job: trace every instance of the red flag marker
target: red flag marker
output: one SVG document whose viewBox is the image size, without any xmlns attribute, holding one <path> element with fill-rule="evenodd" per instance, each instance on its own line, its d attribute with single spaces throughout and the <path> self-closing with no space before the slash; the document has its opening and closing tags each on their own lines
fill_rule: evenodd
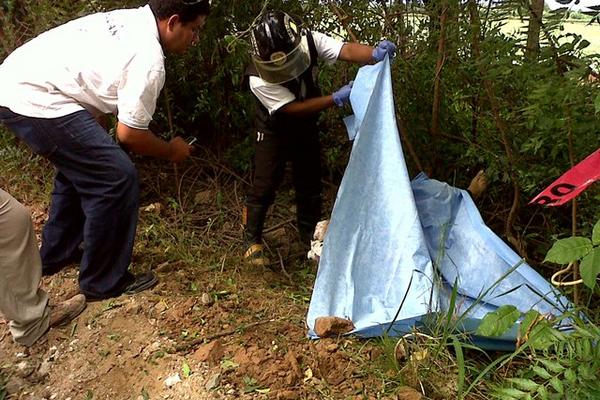
<svg viewBox="0 0 600 400">
<path fill-rule="evenodd" d="M 535 198 L 531 200 L 529 204 L 536 204 L 550 206 L 558 206 L 563 204 L 576 197 L 594 182 L 600 179 L 600 148 L 565 173 L 539 194 Z"/>
</svg>

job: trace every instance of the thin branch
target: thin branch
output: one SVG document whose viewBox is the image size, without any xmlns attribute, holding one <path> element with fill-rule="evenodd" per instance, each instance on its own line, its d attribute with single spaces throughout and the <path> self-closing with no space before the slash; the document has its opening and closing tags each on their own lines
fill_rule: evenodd
<svg viewBox="0 0 600 400">
<path fill-rule="evenodd" d="M 330 9 L 337 17 L 342 25 L 349 35 L 352 42 L 358 42 L 358 40 L 352 29 L 349 26 L 348 22 L 352 18 L 346 13 L 332 1 L 328 1 L 328 5 Z"/>
</svg>

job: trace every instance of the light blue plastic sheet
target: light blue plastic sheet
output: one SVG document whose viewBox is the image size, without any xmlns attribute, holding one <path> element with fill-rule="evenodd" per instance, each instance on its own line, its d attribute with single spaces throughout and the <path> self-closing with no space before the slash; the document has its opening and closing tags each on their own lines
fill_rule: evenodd
<svg viewBox="0 0 600 400">
<path fill-rule="evenodd" d="M 545 314 L 561 314 L 572 305 L 530 267 L 484 224 L 475 205 L 467 192 L 427 178 L 423 173 L 410 182 L 396 124 L 389 60 L 383 62 L 359 69 L 350 98 L 354 114 L 345 119 L 349 137 L 354 139 L 352 152 L 332 212 L 307 317 L 309 336 L 316 338 L 313 329 L 316 318 L 323 316 L 336 316 L 352 320 L 356 328 L 352 333 L 359 336 L 400 335 L 420 325 L 427 314 L 447 311 L 454 282 L 457 283 L 458 298 L 455 313 L 461 315 L 468 311 L 460 328 L 468 332 L 474 331 L 486 313 L 506 304 L 514 305 L 523 312 L 533 309 Z M 473 338 L 483 348 L 508 349 L 514 347 L 518 325 L 501 338 Z"/>
<path fill-rule="evenodd" d="M 432 297 L 432 265 L 417 212 L 403 155 L 395 122 L 389 62 L 385 61 L 373 66 L 365 66 L 359 70 L 350 98 L 355 113 L 353 118 L 346 119 L 348 130 L 355 139 L 350 159 L 339 190 L 330 221 L 308 314 L 308 324 L 311 329 L 317 316 L 341 316 L 352 320 L 358 333 L 372 335 L 381 333 L 381 325 L 393 320 L 406 292 L 411 300 L 405 303 L 396 319 L 397 326 L 412 326 L 415 320 L 428 312 L 432 304 L 438 301 Z"/>
</svg>

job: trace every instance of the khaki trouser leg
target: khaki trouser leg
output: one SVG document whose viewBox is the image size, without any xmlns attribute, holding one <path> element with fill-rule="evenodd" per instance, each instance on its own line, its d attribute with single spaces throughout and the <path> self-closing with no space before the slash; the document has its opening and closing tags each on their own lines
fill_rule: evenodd
<svg viewBox="0 0 600 400">
<path fill-rule="evenodd" d="M 0 188 L 0 311 L 9 322 L 10 330 L 15 341 L 26 346 L 30 346 L 48 330 L 49 320 L 48 295 L 38 287 L 41 277 L 41 261 L 31 218 L 29 211 L 15 199 Z"/>
</svg>

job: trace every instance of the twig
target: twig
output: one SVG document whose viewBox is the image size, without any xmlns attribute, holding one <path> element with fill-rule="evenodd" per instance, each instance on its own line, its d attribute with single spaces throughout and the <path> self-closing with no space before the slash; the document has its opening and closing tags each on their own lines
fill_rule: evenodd
<svg viewBox="0 0 600 400">
<path fill-rule="evenodd" d="M 411 141 L 408 136 L 408 132 L 404 120 L 400 114 L 399 110 L 396 110 L 397 119 L 399 126 L 400 135 L 401 139 L 404 143 L 413 161 L 417 167 L 419 171 L 424 171 L 423 167 Z"/>
<path fill-rule="evenodd" d="M 293 222 L 295 218 L 290 218 L 269 228 L 264 230 L 263 233 L 268 233 L 276 230 L 280 228 L 281 227 Z"/>
<path fill-rule="evenodd" d="M 440 121 L 441 93 L 441 74 L 446 58 L 446 30 L 447 8 L 447 4 L 443 3 L 441 13 L 439 18 L 440 26 L 438 45 L 437 52 L 438 52 L 435 70 L 432 111 L 430 129 L 430 133 L 432 141 L 433 151 L 433 168 L 437 169 L 439 149 Z"/>
<path fill-rule="evenodd" d="M 333 2 L 329 0 L 328 5 L 330 9 L 338 18 L 340 22 L 349 35 L 352 42 L 359 42 L 356 36 L 352 30 L 349 26 L 347 21 L 352 18 L 346 14 L 347 13 L 342 14 L 342 10 Z"/>
<path fill-rule="evenodd" d="M 277 253 L 279 258 L 281 270 L 291 283 L 293 283 L 293 280 L 290 274 L 286 271 L 281 253 L 279 249 L 277 249 Z"/>
<path fill-rule="evenodd" d="M 234 334 L 237 332 L 249 329 L 250 328 L 269 323 L 275 322 L 278 320 L 273 319 L 269 320 L 259 321 L 243 325 L 241 325 L 236 328 L 223 331 L 210 335 L 200 338 L 195 339 L 188 343 L 181 345 L 176 346 L 173 352 L 187 352 L 192 349 L 199 345 L 204 343 L 205 341 L 209 341 Z"/>
<path fill-rule="evenodd" d="M 170 107 L 169 93 L 166 87 L 164 91 L 165 106 L 167 113 L 167 118 L 169 126 L 170 136 L 174 135 L 174 129 L 171 106 Z M 176 184 L 178 202 L 181 206 L 181 184 L 182 178 L 180 181 L 179 176 L 178 167 L 176 163 L 173 163 L 173 167 L 175 178 L 175 186 Z"/>
</svg>

